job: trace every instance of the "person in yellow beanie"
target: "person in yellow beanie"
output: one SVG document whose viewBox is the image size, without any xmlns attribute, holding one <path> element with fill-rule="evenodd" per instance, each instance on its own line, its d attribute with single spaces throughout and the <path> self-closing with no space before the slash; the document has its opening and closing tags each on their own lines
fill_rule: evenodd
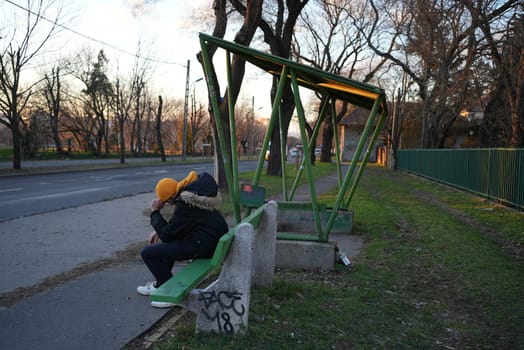
<svg viewBox="0 0 524 350">
<path fill-rule="evenodd" d="M 158 181 L 155 190 L 157 198 L 152 201 L 151 208 L 150 223 L 154 229 L 149 238 L 149 245 L 142 250 L 141 255 L 144 262 L 156 280 L 137 288 L 137 292 L 142 295 L 149 295 L 157 288 L 172 277 L 172 271 L 175 261 L 212 257 L 217 244 L 220 237 L 228 231 L 228 226 L 223 216 L 218 209 L 221 201 L 217 183 L 211 175 L 205 172 L 198 174 L 193 171 L 180 181 L 170 178 L 164 178 Z M 169 221 L 165 220 L 160 212 L 166 203 L 176 205 L 173 215 Z M 150 302 L 153 307 L 170 307 L 174 304 L 162 302 Z"/>
</svg>

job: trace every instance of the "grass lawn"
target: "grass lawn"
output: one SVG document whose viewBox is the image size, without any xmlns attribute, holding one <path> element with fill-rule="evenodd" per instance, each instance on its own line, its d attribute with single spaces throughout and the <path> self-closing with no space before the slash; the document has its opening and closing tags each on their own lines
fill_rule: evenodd
<svg viewBox="0 0 524 350">
<path fill-rule="evenodd" d="M 220 335 L 195 335 L 192 315 L 176 325 L 154 348 L 159 349 L 524 349 L 524 262 L 522 248 L 524 241 L 524 213 L 505 208 L 482 199 L 410 175 L 373 166 L 366 169 L 351 205 L 355 212 L 353 233 L 363 237 L 366 243 L 350 271 L 340 266 L 334 271 L 310 271 L 278 270 L 272 288 L 256 288 L 252 289 L 248 335 L 236 337 Z M 331 200 L 336 193 L 323 195 L 323 200 Z"/>
</svg>

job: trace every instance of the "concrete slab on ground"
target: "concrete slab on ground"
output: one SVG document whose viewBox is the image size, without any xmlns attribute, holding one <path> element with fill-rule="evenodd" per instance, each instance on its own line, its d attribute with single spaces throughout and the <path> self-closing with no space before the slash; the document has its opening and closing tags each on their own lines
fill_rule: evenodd
<svg viewBox="0 0 524 350">
<path fill-rule="evenodd" d="M 302 269 L 310 270 L 314 269 L 331 270 L 335 268 L 336 258 L 336 247 L 345 254 L 351 260 L 359 254 L 363 244 L 363 239 L 357 235 L 339 234 L 330 234 L 328 242 L 301 241 L 289 240 L 278 240 L 277 245 L 275 261 L 275 266 L 283 268 Z"/>
</svg>

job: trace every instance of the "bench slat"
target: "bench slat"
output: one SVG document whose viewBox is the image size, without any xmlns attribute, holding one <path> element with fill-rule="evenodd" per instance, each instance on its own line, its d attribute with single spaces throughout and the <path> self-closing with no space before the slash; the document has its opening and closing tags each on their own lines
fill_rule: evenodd
<svg viewBox="0 0 524 350">
<path fill-rule="evenodd" d="M 216 268 L 220 268 L 222 264 L 227 256 L 228 253 L 236 232 L 236 227 L 234 227 L 224 235 L 220 238 L 215 250 L 214 254 L 211 260 L 211 265 Z"/>
<path fill-rule="evenodd" d="M 206 278 L 213 269 L 211 263 L 211 259 L 196 259 L 177 273 L 170 279 L 152 293 L 150 297 L 151 301 L 178 303 L 193 289 Z"/>
</svg>

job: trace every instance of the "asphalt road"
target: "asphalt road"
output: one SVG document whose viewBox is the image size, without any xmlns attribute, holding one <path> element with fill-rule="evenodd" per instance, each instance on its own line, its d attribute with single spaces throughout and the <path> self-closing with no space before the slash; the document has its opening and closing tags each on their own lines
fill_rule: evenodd
<svg viewBox="0 0 524 350">
<path fill-rule="evenodd" d="M 207 163 L 167 165 L 148 167 L 142 167 L 81 171 L 24 176 L 14 176 L 0 177 L 0 222 L 24 216 L 28 216 L 67 208 L 76 207 L 92 203 L 145 193 L 154 191 L 155 182 L 164 177 L 183 178 L 192 170 L 199 172 L 206 171 L 213 174 L 213 163 Z M 257 165 L 254 161 L 239 162 L 239 171 L 251 170 Z"/>
</svg>

